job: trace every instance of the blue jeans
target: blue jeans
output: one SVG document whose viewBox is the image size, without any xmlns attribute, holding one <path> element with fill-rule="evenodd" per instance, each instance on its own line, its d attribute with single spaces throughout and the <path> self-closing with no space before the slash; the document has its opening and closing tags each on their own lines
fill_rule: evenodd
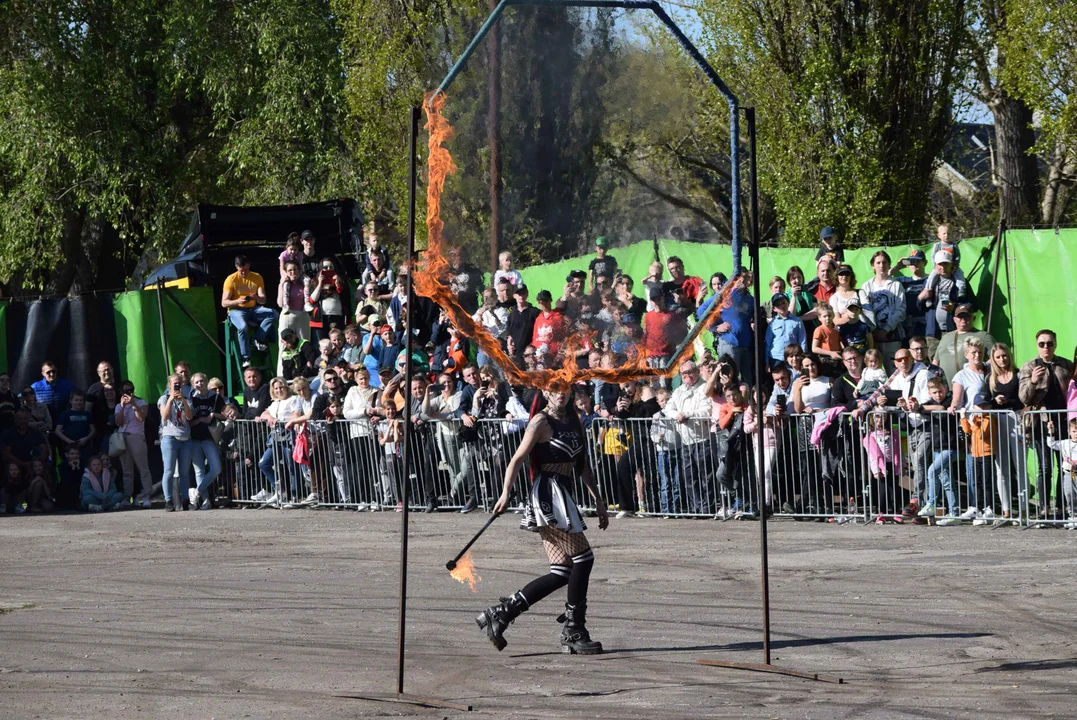
<svg viewBox="0 0 1077 720">
<path fill-rule="evenodd" d="M 946 495 L 948 510 L 951 515 L 957 515 L 961 513 L 956 493 L 953 488 L 952 476 L 950 465 L 956 455 L 950 450 L 934 452 L 932 463 L 928 470 L 927 502 L 932 505 L 936 504 L 940 479 L 942 487 Z"/>
<path fill-rule="evenodd" d="M 172 491 L 173 475 L 178 462 L 178 480 L 179 495 L 176 499 L 176 504 L 181 504 L 186 493 L 191 466 L 192 442 L 188 439 L 181 439 L 167 435 L 161 435 L 160 444 L 164 468 L 162 479 L 162 484 L 166 505 L 172 501 Z"/>
<path fill-rule="evenodd" d="M 260 342 L 266 342 L 277 320 L 277 313 L 269 307 L 257 306 L 244 309 L 233 309 L 228 312 L 229 319 L 236 329 L 238 334 L 239 352 L 243 359 L 250 359 L 248 332 L 253 329 L 254 339 Z"/>
<path fill-rule="evenodd" d="M 211 439 L 204 440 L 192 440 L 192 458 L 198 491 L 203 499 L 207 498 L 210 485 L 219 475 L 222 468 L 219 450 L 215 442 Z M 205 469 L 208 463 L 208 471 Z"/>
<path fill-rule="evenodd" d="M 291 457 L 291 445 L 280 441 L 269 444 L 258 463 L 258 467 L 269 482 L 272 489 L 279 496 L 283 494 L 283 487 L 278 482 L 274 460 L 274 455 L 282 463 L 290 481 L 291 497 L 298 498 L 297 478 L 293 461 Z"/>
<path fill-rule="evenodd" d="M 662 513 L 677 512 L 680 508 L 680 491 L 678 467 L 674 461 L 673 452 L 659 450 L 657 454 L 657 466 L 660 484 L 659 491 L 660 509 Z"/>
<path fill-rule="evenodd" d="M 989 468 L 991 460 L 990 455 L 986 458 L 976 458 L 969 454 L 966 457 L 966 477 L 968 489 L 968 502 L 966 507 L 979 508 L 977 501 L 977 485 L 985 482 L 990 476 Z M 990 489 L 984 483 L 985 493 L 990 497 Z"/>
</svg>

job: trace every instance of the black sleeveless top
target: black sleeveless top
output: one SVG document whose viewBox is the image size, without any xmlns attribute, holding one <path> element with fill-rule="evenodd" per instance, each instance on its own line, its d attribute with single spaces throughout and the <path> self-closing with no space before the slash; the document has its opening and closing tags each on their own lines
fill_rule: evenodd
<svg viewBox="0 0 1077 720">
<path fill-rule="evenodd" d="M 536 444 L 532 454 L 532 462 L 540 469 L 544 465 L 571 463 L 581 464 L 585 458 L 586 440 L 582 426 L 578 418 L 573 411 L 569 410 L 566 420 L 560 421 L 543 412 L 553 432 L 553 438 L 548 442 L 540 442 Z"/>
</svg>

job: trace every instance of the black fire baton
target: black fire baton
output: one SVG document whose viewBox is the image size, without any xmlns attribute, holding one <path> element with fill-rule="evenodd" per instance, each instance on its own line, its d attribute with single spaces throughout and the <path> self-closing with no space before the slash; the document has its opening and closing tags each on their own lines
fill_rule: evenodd
<svg viewBox="0 0 1077 720">
<path fill-rule="evenodd" d="M 492 515 L 470 541 L 464 547 L 453 560 L 447 561 L 446 567 L 450 572 L 455 569 L 457 563 L 460 559 L 499 516 L 500 512 Z"/>
</svg>

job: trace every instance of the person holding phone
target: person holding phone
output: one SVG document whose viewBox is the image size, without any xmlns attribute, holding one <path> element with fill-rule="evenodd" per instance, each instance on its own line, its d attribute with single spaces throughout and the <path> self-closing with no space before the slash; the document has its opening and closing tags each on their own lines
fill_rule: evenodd
<svg viewBox="0 0 1077 720">
<path fill-rule="evenodd" d="M 228 276 L 225 280 L 222 293 L 221 306 L 227 310 L 229 319 L 237 330 L 239 349 L 244 369 L 250 365 L 250 335 L 253 335 L 253 343 L 256 350 L 263 352 L 267 350 L 266 342 L 277 321 L 277 313 L 266 305 L 265 283 L 262 276 L 250 270 L 250 260 L 244 255 L 240 254 L 235 257 L 236 272 Z"/>
<path fill-rule="evenodd" d="M 162 484 L 165 500 L 166 511 L 182 510 L 184 497 L 187 493 L 192 460 L 192 454 L 190 422 L 194 414 L 192 406 L 184 395 L 182 381 L 178 375 L 171 375 L 168 379 L 167 390 L 159 399 L 157 405 L 161 415 L 160 442 L 164 469 L 162 479 Z M 173 496 L 172 480 L 178 465 L 178 492 Z"/>
<path fill-rule="evenodd" d="M 1037 357 L 1022 366 L 1019 373 L 1019 398 L 1028 411 L 1040 411 L 1030 415 L 1031 422 L 1026 426 L 1037 460 L 1036 490 L 1039 501 L 1039 517 L 1046 520 L 1051 510 L 1054 469 L 1059 452 L 1050 448 L 1047 424 L 1052 421 L 1055 427 L 1065 427 L 1066 393 L 1070 381 L 1074 374 L 1074 366 L 1069 360 L 1056 354 L 1057 336 L 1053 330 L 1043 329 L 1036 334 Z M 1056 517 L 1062 513 L 1063 507 L 1053 509 Z"/>
<path fill-rule="evenodd" d="M 121 384 L 119 401 L 114 409 L 115 422 L 118 432 L 124 433 L 125 449 L 119 458 L 123 475 L 123 490 L 125 498 L 134 497 L 134 475 L 137 467 L 140 483 L 140 490 L 136 500 L 136 505 L 147 509 L 151 507 L 150 495 L 153 484 L 149 464 L 145 428 L 145 422 L 148 412 L 148 405 L 146 401 L 136 396 L 134 384 L 128 380 Z"/>
<path fill-rule="evenodd" d="M 345 310 L 342 297 L 345 289 L 343 280 L 337 272 L 335 264 L 331 258 L 322 258 L 319 272 L 315 279 L 308 298 L 308 304 L 314 307 L 310 322 L 311 336 L 315 342 L 329 337 L 329 332 L 334 328 L 343 330 L 346 324 Z"/>
</svg>

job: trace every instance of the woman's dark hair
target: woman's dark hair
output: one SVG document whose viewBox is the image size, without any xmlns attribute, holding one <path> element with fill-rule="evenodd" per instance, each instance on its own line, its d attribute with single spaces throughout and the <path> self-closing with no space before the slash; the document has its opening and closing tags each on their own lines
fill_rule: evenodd
<svg viewBox="0 0 1077 720">
<path fill-rule="evenodd" d="M 786 274 L 786 282 L 791 285 L 791 277 L 795 271 L 797 273 L 803 278 L 806 278 L 803 271 L 798 265 L 792 265 L 788 270 Z"/>
</svg>

